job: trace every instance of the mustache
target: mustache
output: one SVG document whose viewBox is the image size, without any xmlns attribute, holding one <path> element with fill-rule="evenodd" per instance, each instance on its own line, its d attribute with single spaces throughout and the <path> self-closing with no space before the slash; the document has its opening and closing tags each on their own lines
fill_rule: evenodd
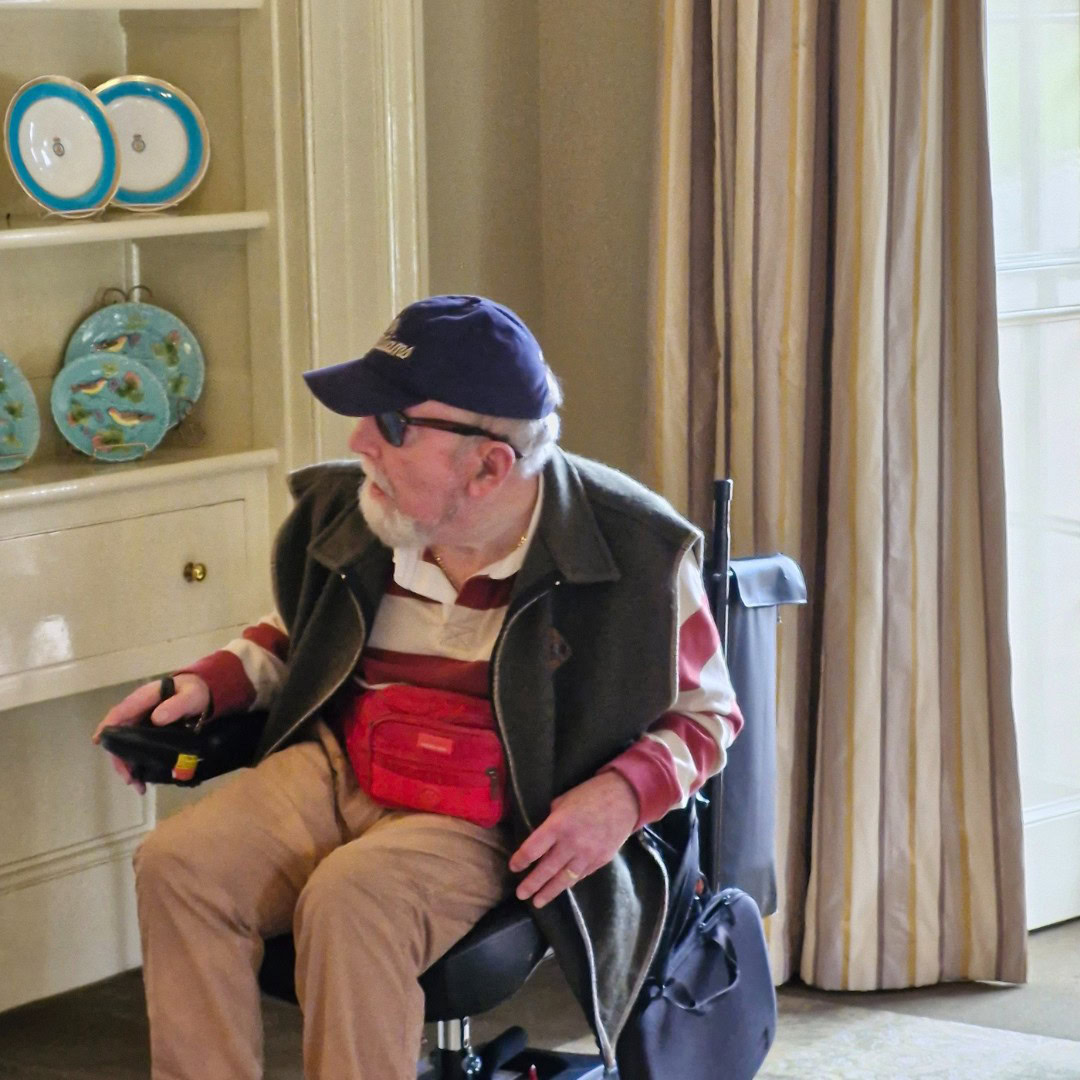
<svg viewBox="0 0 1080 1080">
<path fill-rule="evenodd" d="M 369 479 L 373 481 L 385 492 L 392 495 L 393 494 L 391 484 L 378 467 L 365 455 L 361 453 L 358 457 L 365 475 L 365 482 Z"/>
</svg>

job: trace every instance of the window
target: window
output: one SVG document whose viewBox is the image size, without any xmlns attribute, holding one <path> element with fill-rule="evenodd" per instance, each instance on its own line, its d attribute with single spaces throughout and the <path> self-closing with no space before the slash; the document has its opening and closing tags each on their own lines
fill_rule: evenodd
<svg viewBox="0 0 1080 1080">
<path fill-rule="evenodd" d="M 998 293 L 1000 371 L 1005 447 L 1010 623 L 1029 883 L 1029 926 L 1080 915 L 1080 198 L 1080 0 L 986 0 L 990 134 Z M 1047 871 L 1067 877 L 1061 911 L 1046 909 L 1043 881 L 1043 860 Z M 1052 870 L 1052 860 L 1075 864 Z"/>
</svg>

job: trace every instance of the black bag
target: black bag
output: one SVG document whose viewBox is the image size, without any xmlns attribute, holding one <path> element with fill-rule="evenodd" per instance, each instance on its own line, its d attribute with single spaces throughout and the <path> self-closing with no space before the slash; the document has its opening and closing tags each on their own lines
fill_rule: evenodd
<svg viewBox="0 0 1080 1080">
<path fill-rule="evenodd" d="M 615 1049 L 620 1080 L 748 1080 L 758 1072 L 775 1038 L 777 1009 L 761 918 L 755 900 L 735 887 L 717 893 L 708 888 L 699 868 L 696 812 L 693 799 L 685 810 L 673 812 L 647 833 L 647 839 L 668 866 L 670 887 L 669 914 L 654 963 Z"/>
</svg>

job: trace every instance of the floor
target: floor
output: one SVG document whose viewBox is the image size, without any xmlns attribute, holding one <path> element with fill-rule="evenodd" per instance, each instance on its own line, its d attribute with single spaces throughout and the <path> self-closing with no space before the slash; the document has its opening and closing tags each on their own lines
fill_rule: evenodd
<svg viewBox="0 0 1080 1080">
<path fill-rule="evenodd" d="M 776 1044 L 762 1077 L 921 1076 L 1080 1078 L 1080 920 L 1033 933 L 1030 940 L 1030 983 L 1021 987 L 960 984 L 894 992 L 851 994 L 826 993 L 795 985 L 780 990 L 781 1021 Z M 143 1080 L 149 1073 L 140 975 L 137 970 L 61 996 L 0 1014 L 0 1079 L 5 1080 Z M 528 1026 L 534 1046 L 582 1046 L 589 1041 L 587 1029 L 556 967 L 545 963 L 516 998 L 473 1023 L 477 1042 L 513 1022 Z M 300 1018 L 298 1009 L 270 1000 L 265 1001 L 267 1080 L 302 1080 L 299 1052 Z M 896 1066 L 903 1048 L 920 1058 L 923 1040 L 938 1038 L 958 1047 L 966 1036 L 974 1036 L 984 1065 L 958 1074 L 937 1064 Z M 864 1030 L 865 1044 L 853 1053 L 857 1071 L 840 1066 L 844 1046 L 856 1029 Z M 888 1064 L 867 1069 L 871 1052 L 880 1052 Z M 807 1071 L 812 1054 L 834 1063 Z M 892 1044 L 879 1045 L 885 1029 L 891 1032 Z M 1009 1065 L 1006 1061 L 1029 1060 L 1029 1067 Z"/>
<path fill-rule="evenodd" d="M 834 1004 L 876 1008 L 906 1014 L 1070 1040 L 1080 1043 L 1080 919 L 1034 932 L 1029 936 L 1029 981 L 1021 986 L 984 983 L 957 983 L 900 991 L 865 993 L 825 993 L 802 987 L 789 987 L 784 992 L 797 996 L 828 1000 Z"/>
</svg>

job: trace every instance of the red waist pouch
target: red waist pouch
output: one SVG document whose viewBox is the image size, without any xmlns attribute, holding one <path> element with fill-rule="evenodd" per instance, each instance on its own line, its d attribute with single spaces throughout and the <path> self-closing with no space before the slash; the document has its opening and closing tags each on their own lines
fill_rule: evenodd
<svg viewBox="0 0 1080 1080">
<path fill-rule="evenodd" d="M 382 805 L 449 815 L 489 828 L 499 823 L 506 811 L 506 763 L 489 701 L 449 691 L 400 685 L 364 692 L 343 725 L 346 749 L 361 787 Z"/>
</svg>

